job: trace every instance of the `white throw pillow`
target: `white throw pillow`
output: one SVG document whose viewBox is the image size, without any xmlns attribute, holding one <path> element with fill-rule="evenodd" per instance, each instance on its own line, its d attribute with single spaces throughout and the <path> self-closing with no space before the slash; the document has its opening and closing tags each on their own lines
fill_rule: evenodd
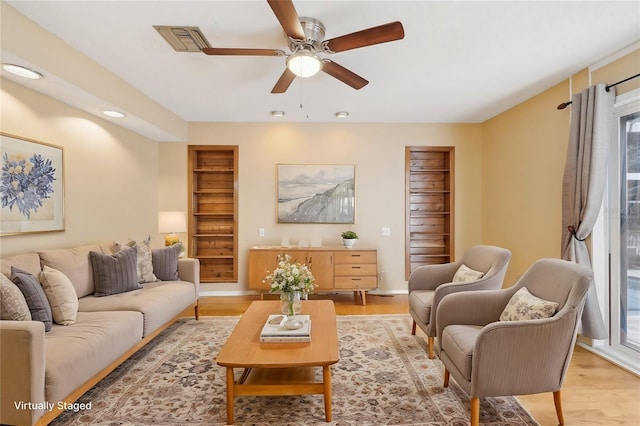
<svg viewBox="0 0 640 426">
<path fill-rule="evenodd" d="M 525 286 L 514 294 L 505 308 L 500 317 L 500 321 L 509 321 L 528 320 L 546 318 L 553 316 L 556 312 L 559 303 L 548 301 L 537 297 L 531 294 Z"/>
<path fill-rule="evenodd" d="M 20 289 L 7 277 L 3 274 L 0 273 L 0 319 L 4 320 L 25 321 L 31 321 L 32 317 L 28 305 L 24 296 Z"/>
<path fill-rule="evenodd" d="M 48 266 L 44 265 L 42 272 L 40 274 L 40 281 L 50 305 L 54 322 L 61 325 L 70 325 L 75 323 L 79 304 L 77 294 L 72 283 L 65 274 Z"/>
<path fill-rule="evenodd" d="M 452 282 L 457 283 L 470 282 L 478 280 L 484 276 L 483 272 L 476 271 L 470 268 L 463 264 L 459 268 L 454 275 Z"/>
<path fill-rule="evenodd" d="M 145 240 L 138 242 L 130 240 L 126 243 L 114 243 L 116 253 L 127 247 L 132 247 L 136 249 L 137 255 L 137 274 L 138 282 L 141 283 L 154 282 L 159 280 L 154 274 L 152 260 L 152 250 L 150 246 L 150 235 Z"/>
</svg>

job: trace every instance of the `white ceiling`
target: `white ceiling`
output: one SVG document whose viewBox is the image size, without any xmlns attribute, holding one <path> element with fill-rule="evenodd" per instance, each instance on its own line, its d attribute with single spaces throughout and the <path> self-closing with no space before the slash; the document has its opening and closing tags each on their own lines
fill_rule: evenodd
<svg viewBox="0 0 640 426">
<path fill-rule="evenodd" d="M 473 123 L 483 121 L 562 81 L 570 75 L 635 42 L 640 39 L 640 1 L 497 2 L 373 1 L 293 1 L 299 16 L 309 16 L 321 20 L 326 28 L 326 39 L 393 21 L 401 21 L 405 30 L 405 39 L 326 56 L 371 82 L 358 91 L 323 73 L 309 79 L 296 79 L 286 94 L 270 94 L 271 90 L 284 69 L 285 57 L 208 56 L 201 53 L 177 53 L 154 30 L 153 25 L 198 26 L 213 47 L 243 47 L 288 49 L 283 31 L 266 1 L 6 1 L 14 8 L 74 48 L 95 61 L 186 121 L 239 122 L 275 121 L 268 114 L 270 110 L 283 110 L 287 114 L 279 121 L 296 122 L 335 122 L 335 111 L 350 111 L 349 122 Z M 73 97 L 72 81 L 66 91 Z M 3 51 L 3 55 L 20 55 Z M 127 105 L 115 105 L 126 110 Z"/>
</svg>

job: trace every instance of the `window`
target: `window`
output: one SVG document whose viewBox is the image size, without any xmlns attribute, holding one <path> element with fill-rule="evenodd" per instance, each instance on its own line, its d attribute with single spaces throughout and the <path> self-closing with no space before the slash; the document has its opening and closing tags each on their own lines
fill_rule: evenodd
<svg viewBox="0 0 640 426">
<path fill-rule="evenodd" d="M 609 326 L 609 341 L 595 343 L 595 348 L 613 361 L 637 373 L 640 365 L 640 89 L 630 93 L 618 96 L 614 108 L 614 130 L 612 137 L 607 184 L 599 224 L 594 228 L 593 241 L 593 261 L 597 287 L 604 302 L 605 319 Z"/>
</svg>

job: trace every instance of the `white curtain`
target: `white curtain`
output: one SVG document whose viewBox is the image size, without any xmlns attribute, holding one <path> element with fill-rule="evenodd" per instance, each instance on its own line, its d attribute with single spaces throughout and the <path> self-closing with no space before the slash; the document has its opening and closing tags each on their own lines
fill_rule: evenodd
<svg viewBox="0 0 640 426">
<path fill-rule="evenodd" d="M 611 135 L 612 115 L 615 93 L 613 89 L 607 92 L 604 84 L 597 84 L 572 97 L 570 134 L 563 183 L 562 218 L 562 258 L 577 263 L 591 266 L 589 250 L 585 240 L 590 236 L 601 206 L 605 184 L 609 144 Z M 604 339 L 608 335 L 600 310 L 594 284 L 588 292 L 582 318 L 581 334 L 594 339 Z"/>
</svg>

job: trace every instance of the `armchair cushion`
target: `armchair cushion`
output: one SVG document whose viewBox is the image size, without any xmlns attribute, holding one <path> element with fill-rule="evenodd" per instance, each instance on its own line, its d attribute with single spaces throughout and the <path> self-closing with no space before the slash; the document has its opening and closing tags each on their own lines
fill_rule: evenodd
<svg viewBox="0 0 640 426">
<path fill-rule="evenodd" d="M 471 380 L 472 362 L 472 357 L 477 337 L 483 327 L 470 325 L 452 325 L 445 328 L 442 335 L 442 339 L 440 344 L 442 349 L 446 352 L 448 356 L 459 369 L 461 374 L 469 381 Z"/>
<path fill-rule="evenodd" d="M 452 282 L 457 283 L 470 282 L 478 280 L 484 276 L 484 272 L 476 271 L 470 268 L 463 264 L 462 264 L 456 272 L 453 277 Z"/>
<path fill-rule="evenodd" d="M 555 302 L 548 301 L 537 297 L 531 294 L 526 287 L 522 287 L 513 295 L 500 316 L 500 321 L 513 321 L 539 319 L 551 317 L 555 314 L 559 304 Z"/>
</svg>

